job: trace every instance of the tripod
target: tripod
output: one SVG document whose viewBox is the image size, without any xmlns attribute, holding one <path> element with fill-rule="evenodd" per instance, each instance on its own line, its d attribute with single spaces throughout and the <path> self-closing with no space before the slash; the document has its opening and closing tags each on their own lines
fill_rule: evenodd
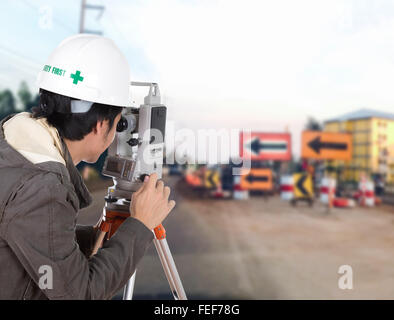
<svg viewBox="0 0 394 320">
<path fill-rule="evenodd" d="M 166 239 L 166 232 L 163 226 L 160 225 L 153 230 L 155 236 L 154 239 L 154 244 L 167 279 L 170 286 L 170 288 L 175 300 L 187 300 L 187 298 L 181 281 L 174 261 Z M 112 211 L 104 208 L 104 216 L 99 225 L 100 232 L 94 247 L 93 254 L 95 254 L 101 246 L 105 238 L 109 239 L 114 234 L 116 230 L 125 219 L 131 215 L 127 212 Z M 136 271 L 135 271 L 124 287 L 123 300 L 132 300 L 136 275 Z"/>
</svg>

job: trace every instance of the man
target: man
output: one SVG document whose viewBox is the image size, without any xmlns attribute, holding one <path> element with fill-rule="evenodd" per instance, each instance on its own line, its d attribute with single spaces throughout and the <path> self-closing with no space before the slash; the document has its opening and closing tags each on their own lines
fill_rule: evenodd
<svg viewBox="0 0 394 320">
<path fill-rule="evenodd" d="M 0 124 L 0 299 L 110 299 L 124 286 L 135 270 L 138 263 L 153 239 L 152 229 L 162 222 L 176 204 L 173 200 L 169 201 L 170 189 L 157 179 L 156 173 L 146 177 L 142 187 L 132 195 L 130 217 L 125 220 L 111 239 L 105 242 L 102 248 L 93 257 L 89 259 L 96 237 L 96 228 L 92 226 L 77 226 L 76 221 L 79 209 L 86 207 L 92 202 L 91 197 L 79 173 L 75 167 L 80 161 L 95 162 L 113 141 L 122 108 L 130 104 L 129 90 L 130 76 L 128 63 L 113 42 L 103 37 L 91 35 L 77 35 L 64 40 L 55 50 L 39 75 L 40 103 L 31 113 L 24 112 L 6 117 Z M 51 277 L 42 282 L 44 274 Z"/>
</svg>

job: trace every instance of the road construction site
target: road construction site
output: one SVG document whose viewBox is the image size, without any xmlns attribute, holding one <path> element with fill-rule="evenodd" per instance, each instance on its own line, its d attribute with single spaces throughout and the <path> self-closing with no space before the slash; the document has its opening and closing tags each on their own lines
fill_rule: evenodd
<svg viewBox="0 0 394 320">
<path fill-rule="evenodd" d="M 394 206 L 384 205 L 372 208 L 360 207 L 349 209 L 331 208 L 328 213 L 326 206 L 316 201 L 312 208 L 305 203 L 299 203 L 295 207 L 275 196 L 268 197 L 252 196 L 247 200 L 200 198 L 181 177 L 164 176 L 163 181 L 172 188 L 171 196 L 177 203 L 175 208 L 164 222 L 167 232 L 167 240 L 189 299 L 394 299 L 394 256 L 392 252 L 394 245 Z M 133 299 L 173 299 L 153 243 L 138 267 Z M 80 212 L 78 224 L 95 224 L 101 215 L 107 186 L 112 185 L 112 181 L 107 181 L 92 192 L 94 200 L 92 205 Z M 338 282 L 341 276 L 338 271 L 343 264 L 352 267 L 353 289 L 339 289 Z"/>
</svg>

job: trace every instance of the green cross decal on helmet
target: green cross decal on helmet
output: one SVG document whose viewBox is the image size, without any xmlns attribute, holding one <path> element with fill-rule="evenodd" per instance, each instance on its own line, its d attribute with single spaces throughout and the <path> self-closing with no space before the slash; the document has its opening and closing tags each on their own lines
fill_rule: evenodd
<svg viewBox="0 0 394 320">
<path fill-rule="evenodd" d="M 73 84 L 78 84 L 78 81 L 81 81 L 82 82 L 84 78 L 85 77 L 80 76 L 80 72 L 81 73 L 78 69 L 75 74 L 71 74 L 70 77 L 71 78 L 73 79 Z"/>
<path fill-rule="evenodd" d="M 67 38 L 58 45 L 51 54 L 45 63 L 44 67 L 38 75 L 37 86 L 42 89 L 69 97 L 95 103 L 124 107 L 132 106 L 132 101 L 130 89 L 131 76 L 129 64 L 124 56 L 112 40 L 102 36 L 91 34 L 79 34 Z M 56 66 L 60 71 L 56 73 L 52 72 L 51 66 Z"/>
</svg>

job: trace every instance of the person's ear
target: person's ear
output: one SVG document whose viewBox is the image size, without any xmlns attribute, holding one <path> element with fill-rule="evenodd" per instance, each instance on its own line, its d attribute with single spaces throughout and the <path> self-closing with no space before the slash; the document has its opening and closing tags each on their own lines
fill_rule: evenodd
<svg viewBox="0 0 394 320">
<path fill-rule="evenodd" d="M 100 120 L 99 122 L 98 120 L 95 127 L 93 127 L 93 133 L 96 134 L 100 133 L 100 132 L 106 128 L 104 128 L 104 124 L 103 120 Z"/>
</svg>

